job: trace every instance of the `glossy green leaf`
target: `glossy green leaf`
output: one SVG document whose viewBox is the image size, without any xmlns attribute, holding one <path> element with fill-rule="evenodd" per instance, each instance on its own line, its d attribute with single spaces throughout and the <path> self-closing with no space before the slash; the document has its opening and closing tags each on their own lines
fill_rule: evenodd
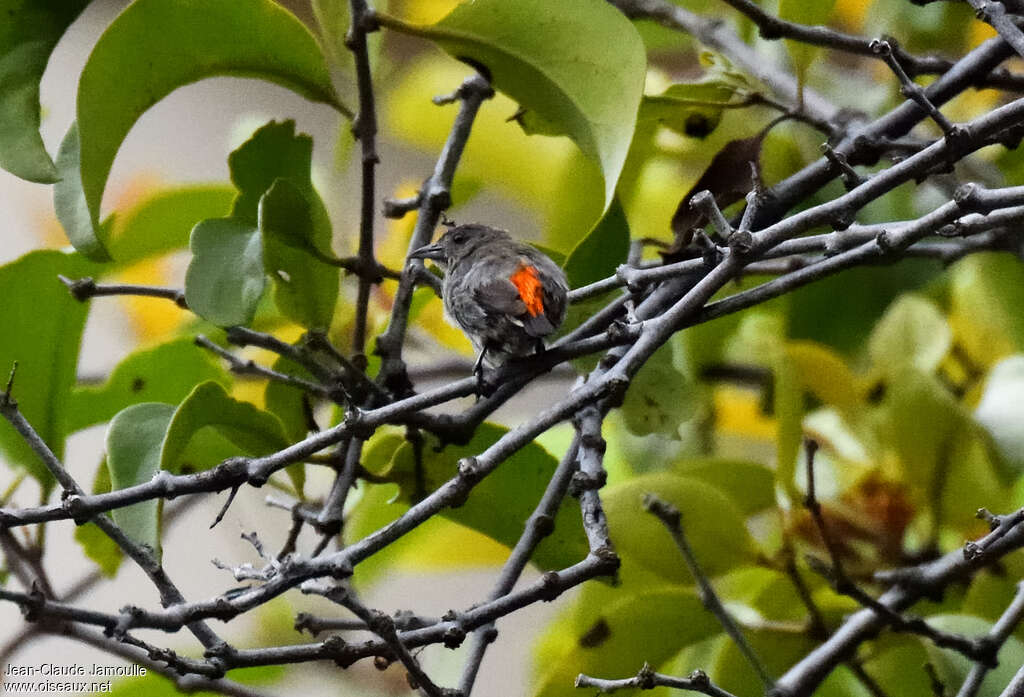
<svg viewBox="0 0 1024 697">
<path fill-rule="evenodd" d="M 104 239 L 107 230 L 95 223 L 88 206 L 82 186 L 80 167 L 80 140 L 77 123 L 73 121 L 59 148 L 56 165 L 60 178 L 56 183 L 53 190 L 55 213 L 72 245 L 81 253 L 92 260 L 102 262 L 107 261 L 111 258 Z"/>
<path fill-rule="evenodd" d="M 257 129 L 250 138 L 230 154 L 228 162 L 232 182 L 239 193 L 232 207 L 232 217 L 256 224 L 258 218 L 259 201 L 278 178 L 288 179 L 305 193 L 312 189 L 310 172 L 313 142 L 309 135 L 295 132 L 295 123 L 292 119 L 281 122 L 271 121 Z"/>
<path fill-rule="evenodd" d="M 444 517 L 478 531 L 511 548 L 522 534 L 525 522 L 536 506 L 558 463 L 552 455 L 535 443 L 530 443 L 515 453 L 495 471 L 474 487 L 465 504 L 442 511 Z M 403 443 L 395 452 L 387 476 L 400 485 L 402 501 L 407 504 L 440 486 L 457 473 L 457 463 L 462 458 L 477 455 L 507 432 L 506 428 L 494 424 L 486 423 L 477 428 L 473 439 L 465 446 L 449 445 L 440 452 L 434 452 L 438 442 L 431 436 L 426 437 L 422 453 L 422 486 L 417 480 L 414 450 L 411 444 Z M 541 542 L 532 558 L 537 567 L 545 570 L 566 568 L 587 556 L 588 548 L 582 528 L 578 502 L 571 498 L 564 501 L 555 518 L 555 532 Z"/>
<path fill-rule="evenodd" d="M 933 303 L 921 297 L 913 295 L 904 295 L 892 304 L 874 328 L 868 342 L 868 353 L 873 364 L 884 371 L 891 367 L 910 365 L 922 372 L 932 372 L 949 351 L 952 343 L 952 336 L 949 325 Z"/>
<path fill-rule="evenodd" d="M 326 330 L 330 327 L 338 294 L 339 271 L 335 266 L 323 263 L 334 255 L 323 253 L 317 246 L 317 240 L 330 240 L 330 226 L 316 223 L 308 200 L 289 180 L 279 179 L 261 199 L 259 209 L 259 224 L 263 241 L 264 268 L 275 282 L 275 301 L 282 313 L 307 327 Z"/>
<path fill-rule="evenodd" d="M 39 85 L 52 51 L 65 31 L 87 4 L 89 0 L 0 0 L 0 67 L 0 167 L 24 179 L 42 183 L 52 183 L 58 179 L 57 169 L 46 150 L 39 133 L 40 119 Z"/>
<path fill-rule="evenodd" d="M 160 459 L 160 467 L 166 471 L 177 472 L 186 460 L 185 453 L 192 440 L 202 429 L 210 427 L 233 444 L 243 453 L 250 455 L 265 455 L 287 447 L 289 443 L 285 437 L 281 423 L 274 415 L 261 410 L 249 403 L 236 400 L 228 395 L 223 386 L 216 382 L 205 382 L 195 387 L 174 413 L 173 421 L 169 424 Z M 204 462 L 199 465 L 203 466 L 214 463 Z"/>
<path fill-rule="evenodd" d="M 305 134 L 296 134 L 294 121 L 268 123 L 256 131 L 250 139 L 231 154 L 229 161 L 231 178 L 240 193 L 233 206 L 232 217 L 273 230 L 272 234 L 263 236 L 263 266 L 273 280 L 275 302 L 283 314 L 307 327 L 325 329 L 330 326 L 338 294 L 339 270 L 314 259 L 309 250 L 327 254 L 331 247 L 331 226 L 326 210 L 311 181 L 312 138 Z M 269 207 L 260 203 L 276 182 L 283 179 L 290 183 L 277 189 L 269 201 Z M 296 188 L 305 201 L 306 207 L 294 197 Z M 292 215 L 300 216 L 295 221 L 287 220 Z"/>
<path fill-rule="evenodd" d="M 564 268 L 571 288 L 578 288 L 613 275 L 619 265 L 626 262 L 629 249 L 630 231 L 625 212 L 617 198 L 594 227 L 570 252 L 564 263 Z"/>
<path fill-rule="evenodd" d="M 546 655 L 539 661 L 540 678 L 533 694 L 539 697 L 568 697 L 582 693 L 573 687 L 576 676 L 581 673 L 606 678 L 624 678 L 633 676 L 645 662 L 658 665 L 687 645 L 700 641 L 719 632 L 720 626 L 714 616 L 705 611 L 695 591 L 689 588 L 653 586 L 640 593 L 617 598 L 600 609 L 600 615 L 583 631 L 557 623 L 549 630 L 556 633 L 575 632 L 560 643 L 568 647 L 567 651 L 557 656 Z"/>
<path fill-rule="evenodd" d="M 228 386 L 230 378 L 208 351 L 197 346 L 192 339 L 182 338 L 131 354 L 119 363 L 103 385 L 76 387 L 72 393 L 68 413 L 68 431 L 72 432 L 106 421 L 128 406 L 143 402 L 180 403 L 198 383 L 213 380 Z"/>
<path fill-rule="evenodd" d="M 318 251 L 314 245 L 313 234 L 313 221 L 309 203 L 299 188 L 288 179 L 281 178 L 276 180 L 260 199 L 258 207 L 258 222 L 264 240 L 275 240 L 288 247 L 308 251 Z"/>
<path fill-rule="evenodd" d="M 271 0 L 206 0 L 202 2 L 182 2 L 178 0 L 138 0 L 127 7 L 109 26 L 95 46 L 80 76 L 77 104 L 78 125 L 82 143 L 81 160 L 82 185 L 93 225 L 98 223 L 104 187 L 118 149 L 134 123 L 148 109 L 177 88 L 211 76 L 230 75 L 263 78 L 293 90 L 311 100 L 338 105 L 321 48 L 299 19 Z"/>
<path fill-rule="evenodd" d="M 161 190 L 146 198 L 137 205 L 119 214 L 113 221 L 110 237 L 107 241 L 110 253 L 116 263 L 120 266 L 188 247 L 190 231 L 202 220 L 227 216 L 235 193 L 231 187 L 225 184 L 199 184 L 177 186 Z"/>
<path fill-rule="evenodd" d="M 980 697 L 999 697 L 1024 663 L 1024 643 L 1012 635 L 1004 643 L 997 656 L 998 666 L 986 674 L 980 688 L 976 694 Z M 925 647 L 943 685 L 961 686 L 972 666 L 969 659 L 951 650 L 939 649 L 929 642 L 925 642 Z M 951 632 L 973 637 L 986 635 L 991 629 L 991 623 L 980 618 L 964 615 L 935 615 L 928 618 L 928 623 L 942 631 Z"/>
<path fill-rule="evenodd" d="M 218 218 L 205 220 L 196 225 L 191 234 L 190 247 L 193 256 L 186 273 L 185 286 L 186 300 L 190 309 L 203 318 L 219 326 L 248 325 L 252 320 L 266 284 L 262 254 L 262 241 L 258 229 L 249 223 L 235 218 Z"/>
<path fill-rule="evenodd" d="M 119 490 L 149 481 L 161 468 L 161 447 L 175 411 L 175 406 L 161 403 L 143 403 L 131 406 L 119 413 L 112 419 L 106 435 L 107 462 L 112 490 Z M 148 546 L 160 558 L 160 514 L 162 501 L 157 499 L 138 503 L 112 511 L 113 521 L 135 542 Z"/>
<path fill-rule="evenodd" d="M 516 124 L 506 119 L 517 110 L 517 104 L 510 98 L 500 92 L 482 106 L 474 122 L 472 136 L 468 141 L 453 183 L 454 206 L 464 205 L 470 194 L 479 189 L 480 182 L 486 182 L 488 189 L 536 212 L 542 221 L 544 236 L 538 241 L 561 252 L 569 251 L 600 216 L 604 194 L 604 184 L 598 165 L 588 160 L 568 138 L 541 138 L 529 136 Z M 428 53 L 404 66 L 398 81 L 381 108 L 382 129 L 402 141 L 435 157 L 446 140 L 458 107 L 454 104 L 435 108 L 429 104 L 433 96 L 448 93 L 471 73 L 472 69 L 444 55 Z M 426 117 L 436 108 L 438 117 Z"/>
<path fill-rule="evenodd" d="M 644 45 L 632 24 L 616 9 L 599 0 L 552 3 L 545 0 L 521 0 L 512 4 L 501 0 L 478 0 L 460 5 L 436 24 L 425 26 L 401 25 L 400 29 L 433 40 L 451 55 L 486 67 L 496 88 L 512 97 L 541 120 L 572 138 L 587 156 L 601 165 L 605 187 L 604 208 L 609 206 L 631 142 L 644 81 L 646 65 Z"/>
<path fill-rule="evenodd" d="M 120 547 L 99 528 L 95 523 L 90 522 L 76 527 L 74 533 L 75 540 L 82 548 L 83 553 L 97 564 L 101 572 L 106 576 L 111 578 L 115 576 L 124 558 L 124 554 Z M 111 489 L 110 472 L 105 458 L 96 470 L 91 493 L 96 494 L 108 493 Z M 106 513 L 101 515 L 110 515 Z"/>
<path fill-rule="evenodd" d="M 629 557 L 662 577 L 678 583 L 692 584 L 693 580 L 676 546 L 661 522 L 642 508 L 643 495 L 651 492 L 680 509 L 685 532 L 698 561 L 708 576 L 715 576 L 735 567 L 751 563 L 755 556 L 754 543 L 747 531 L 741 511 L 726 495 L 716 488 L 699 480 L 672 473 L 655 473 L 634 478 L 617 486 L 608 487 L 603 497 L 612 540 L 621 557 Z"/>
<path fill-rule="evenodd" d="M 87 306 L 73 299 L 57 278 L 58 274 L 76 278 L 85 266 L 79 257 L 55 251 L 34 251 L 0 268 L 0 296 L 3 300 L 3 337 L 0 341 L 0 373 L 4 382 L 14 362 L 19 364 L 13 391 L 21 412 L 58 457 L 62 457 L 67 429 L 69 394 L 75 382 L 81 335 L 87 313 Z M 47 493 L 53 482 L 52 476 L 38 457 L 5 420 L 0 420 L 0 447 L 10 464 L 26 468 Z"/>
</svg>

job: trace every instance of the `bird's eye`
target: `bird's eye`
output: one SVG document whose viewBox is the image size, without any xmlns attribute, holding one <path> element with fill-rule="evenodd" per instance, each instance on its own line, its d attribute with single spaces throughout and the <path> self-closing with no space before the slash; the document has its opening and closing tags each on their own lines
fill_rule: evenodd
<svg viewBox="0 0 1024 697">
<path fill-rule="evenodd" d="M 464 244 L 468 240 L 465 234 L 460 233 L 452 236 L 452 240 L 455 244 L 460 245 Z"/>
</svg>

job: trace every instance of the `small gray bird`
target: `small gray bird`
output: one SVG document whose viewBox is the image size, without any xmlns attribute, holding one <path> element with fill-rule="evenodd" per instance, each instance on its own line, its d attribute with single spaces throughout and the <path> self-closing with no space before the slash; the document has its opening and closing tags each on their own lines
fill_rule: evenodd
<svg viewBox="0 0 1024 697">
<path fill-rule="evenodd" d="M 442 296 L 447 316 L 465 332 L 479 353 L 473 372 L 481 377 L 484 364 L 495 367 L 505 363 L 510 357 L 527 355 L 544 350 L 543 339 L 556 331 L 566 315 L 568 285 L 564 271 L 547 256 L 533 247 L 515 240 L 506 231 L 480 224 L 467 224 L 450 228 L 437 243 L 416 249 L 408 257 L 434 260 L 444 264 L 446 272 L 442 287 Z"/>
</svg>

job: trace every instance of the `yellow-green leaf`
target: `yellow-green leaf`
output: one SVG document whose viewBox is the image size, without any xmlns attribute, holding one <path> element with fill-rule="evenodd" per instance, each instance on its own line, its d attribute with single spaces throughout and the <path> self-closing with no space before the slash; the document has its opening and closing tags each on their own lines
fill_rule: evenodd
<svg viewBox="0 0 1024 697">
<path fill-rule="evenodd" d="M 550 2 L 546 0 L 478 0 L 460 5 L 435 24 L 423 26 L 408 25 L 393 18 L 382 17 L 383 24 L 432 40 L 454 56 L 485 68 L 496 88 L 506 93 L 546 124 L 571 137 L 583 152 L 601 165 L 605 186 L 605 209 L 609 206 L 631 142 L 641 98 L 646 66 L 645 50 L 639 34 L 622 13 L 602 0 L 575 0 L 571 2 Z"/>
</svg>

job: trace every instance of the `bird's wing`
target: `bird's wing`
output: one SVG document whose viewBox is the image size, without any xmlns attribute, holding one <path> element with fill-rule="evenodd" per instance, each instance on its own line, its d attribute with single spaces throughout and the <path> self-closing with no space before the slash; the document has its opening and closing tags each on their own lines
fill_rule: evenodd
<svg viewBox="0 0 1024 697">
<path fill-rule="evenodd" d="M 509 279 L 498 277 L 480 284 L 474 290 L 474 299 L 488 310 L 507 314 L 518 317 L 527 313 L 527 307 L 520 296 L 519 291 L 515 284 Z"/>
<path fill-rule="evenodd" d="M 546 292 L 534 266 L 530 265 L 522 265 L 508 278 L 499 277 L 487 281 L 478 286 L 474 294 L 477 301 L 487 309 L 509 315 L 513 320 L 522 325 L 528 335 L 539 338 L 554 333 L 555 326 L 549 318 L 545 305 Z"/>
</svg>

